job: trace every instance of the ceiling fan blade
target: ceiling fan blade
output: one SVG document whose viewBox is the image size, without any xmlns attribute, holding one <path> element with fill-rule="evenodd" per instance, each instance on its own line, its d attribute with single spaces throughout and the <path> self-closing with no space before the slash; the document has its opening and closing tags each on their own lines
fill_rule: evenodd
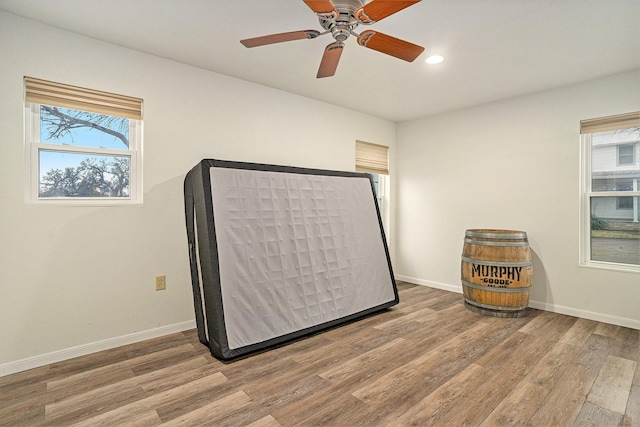
<svg viewBox="0 0 640 427">
<path fill-rule="evenodd" d="M 333 14 L 336 18 L 338 15 L 338 13 L 331 1 L 327 0 L 303 0 L 316 14 Z"/>
<path fill-rule="evenodd" d="M 328 45 L 325 49 L 325 51 L 318 71 L 317 78 L 321 78 L 333 76 L 335 73 L 344 47 L 344 43 L 338 41 Z"/>
<path fill-rule="evenodd" d="M 302 39 L 312 39 L 319 36 L 321 32 L 314 30 L 304 30 L 302 31 L 297 31 L 275 34 L 247 39 L 239 41 L 246 47 L 249 48 L 261 46 L 270 44 L 290 41 Z"/>
<path fill-rule="evenodd" d="M 414 61 L 424 50 L 424 48 L 420 46 L 382 33 L 371 30 L 366 30 L 359 35 L 358 44 L 365 47 L 384 53 L 409 62 Z"/>
<path fill-rule="evenodd" d="M 421 1 L 422 0 L 372 0 L 372 1 L 357 9 L 354 16 L 361 24 L 371 24 L 379 21 L 397 12 Z"/>
</svg>

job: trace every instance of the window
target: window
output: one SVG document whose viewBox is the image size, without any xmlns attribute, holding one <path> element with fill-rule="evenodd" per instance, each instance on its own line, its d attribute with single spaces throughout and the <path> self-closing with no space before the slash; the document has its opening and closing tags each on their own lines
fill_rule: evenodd
<svg viewBox="0 0 640 427">
<path fill-rule="evenodd" d="M 634 144 L 626 144 L 618 146 L 618 165 L 634 165 Z"/>
<path fill-rule="evenodd" d="M 385 176 L 389 175 L 388 147 L 361 141 L 356 141 L 356 171 L 363 172 L 367 172 L 372 175 L 374 186 L 374 190 L 380 202 L 384 193 L 384 184 Z"/>
<path fill-rule="evenodd" d="M 367 172 L 371 174 L 379 208 L 381 212 L 384 228 L 388 231 L 389 213 L 387 200 L 389 199 L 389 187 L 388 183 L 389 179 L 389 148 L 381 145 L 360 141 L 356 141 L 356 171 L 363 172 Z"/>
<path fill-rule="evenodd" d="M 142 100 L 134 98 L 25 77 L 25 152 L 27 172 L 25 198 L 29 203 L 102 204 L 138 204 L 142 202 Z"/>
<path fill-rule="evenodd" d="M 636 271 L 640 272 L 640 162 L 636 153 L 640 148 L 640 112 L 581 121 L 581 189 L 582 197 L 580 261 L 582 265 Z"/>
<path fill-rule="evenodd" d="M 617 209 L 633 209 L 634 199 L 633 197 L 617 197 Z"/>
</svg>

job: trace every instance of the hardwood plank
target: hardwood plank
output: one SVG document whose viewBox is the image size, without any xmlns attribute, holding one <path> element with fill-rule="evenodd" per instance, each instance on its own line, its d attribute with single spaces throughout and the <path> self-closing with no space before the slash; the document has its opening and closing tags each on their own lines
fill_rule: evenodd
<svg viewBox="0 0 640 427">
<path fill-rule="evenodd" d="M 141 387 L 127 387 L 122 390 L 118 390 L 114 387 L 109 394 L 103 396 L 95 401 L 87 400 L 85 395 L 78 399 L 73 397 L 65 400 L 63 404 L 51 406 L 49 405 L 45 406 L 45 420 L 44 425 L 53 426 L 60 426 L 75 423 L 118 408 L 125 405 L 129 402 L 138 400 L 144 398 L 145 394 Z M 78 401 L 78 406 L 73 405 Z"/>
<path fill-rule="evenodd" d="M 97 368 L 111 364 L 125 361 L 146 354 L 154 353 L 162 350 L 179 346 L 186 343 L 186 339 L 183 334 L 179 333 L 144 341 L 140 343 L 136 343 L 126 346 L 115 348 L 68 360 L 59 362 L 49 365 L 48 369 L 47 380 L 52 381 L 58 378 L 64 378 L 75 373 Z"/>
<path fill-rule="evenodd" d="M 399 293 L 406 289 L 410 289 L 415 287 L 417 285 L 414 285 L 410 283 L 399 280 L 396 280 L 396 287 Z"/>
<path fill-rule="evenodd" d="M 102 426 L 109 426 L 126 425 L 128 427 L 134 427 L 138 426 L 143 427 L 157 426 L 163 424 L 155 410 L 152 410 L 137 414 L 129 414 L 117 419 L 110 419 L 103 423 L 101 422 L 83 422 L 70 425 L 75 427 L 88 426 L 86 427 Z"/>
<path fill-rule="evenodd" d="M 549 389 L 555 387 L 565 370 L 572 365 L 574 359 L 579 353 L 581 348 L 561 342 L 557 342 L 553 346 L 534 367 L 526 379 L 528 381 L 542 386 Z"/>
<path fill-rule="evenodd" d="M 574 424 L 575 426 L 586 427 L 594 427 L 619 426 L 622 421 L 623 416 L 617 413 L 587 402 L 582 407 L 578 415 Z"/>
<path fill-rule="evenodd" d="M 19 388 L 4 391 L 0 390 L 0 411 L 9 407 L 21 404 L 26 400 L 31 400 L 37 396 L 44 396 L 47 392 L 47 383 L 42 381 L 43 382 L 38 382 L 27 384 Z"/>
<path fill-rule="evenodd" d="M 167 354 L 164 350 L 162 351 L 163 357 L 154 360 L 150 360 L 145 363 L 134 366 L 131 368 L 135 375 L 139 376 L 163 368 L 169 368 L 184 361 L 184 360 L 197 357 L 200 353 L 202 349 L 196 349 L 192 344 L 190 348 L 183 346 L 179 346 L 183 351 L 172 354 Z"/>
<path fill-rule="evenodd" d="M 419 285 L 415 285 L 406 288 L 400 291 L 399 290 L 399 294 L 401 305 L 406 306 L 411 306 L 417 304 L 424 306 L 423 302 L 427 299 L 436 297 L 436 296 L 440 295 L 441 291 L 437 289 Z M 400 308 L 399 305 L 395 307 Z"/>
<path fill-rule="evenodd" d="M 520 330 L 521 332 L 529 334 L 537 334 L 541 328 L 546 327 L 546 325 L 555 319 L 554 313 L 543 311 L 537 316 L 529 322 L 526 323 Z"/>
<path fill-rule="evenodd" d="M 380 347 L 347 360 L 339 365 L 335 366 L 328 370 L 318 374 L 320 377 L 330 381 L 339 382 L 351 376 L 353 372 L 358 371 L 367 370 L 371 364 L 378 363 L 387 351 L 398 351 L 399 348 L 407 345 L 407 341 L 401 338 L 399 338 Z"/>
<path fill-rule="evenodd" d="M 532 417 L 528 421 L 527 425 L 532 426 L 547 426 L 552 427 L 573 425 L 583 405 L 596 377 L 596 373 L 576 366 L 570 366 L 565 369 L 556 386 L 549 392 Z"/>
<path fill-rule="evenodd" d="M 447 422 L 454 425 L 480 425 L 504 399 L 508 398 L 513 391 L 529 374 L 534 366 L 541 360 L 554 343 L 554 340 L 541 341 L 539 337 L 517 331 L 514 335 L 501 343 L 476 362 L 492 373 L 490 379 L 477 385 L 473 398 L 464 401 L 465 410 L 448 415 Z M 477 396 L 482 396 L 482 400 L 478 401 Z"/>
<path fill-rule="evenodd" d="M 376 359 L 377 363 L 370 363 L 360 369 L 353 369 L 348 375 L 338 366 L 337 371 L 329 372 L 329 379 L 333 384 L 325 387 L 302 399 L 273 412 L 274 417 L 284 424 L 293 425 L 314 425 L 321 420 L 331 420 L 339 425 L 354 425 L 355 421 L 349 418 L 354 414 L 360 414 L 368 409 L 367 405 L 350 395 L 351 391 L 383 375 L 389 370 L 402 365 L 413 359 L 423 352 L 420 347 L 410 346 L 402 349 L 395 349 L 389 348 L 372 350 L 371 359 Z M 358 356 L 355 354 L 346 359 L 344 363 L 351 363 L 351 359 Z M 315 371 L 315 364 L 309 368 L 309 375 Z M 313 414 L 308 413 L 310 407 L 314 408 Z M 375 356 L 376 351 L 381 354 Z M 324 365 L 328 368 L 332 365 Z"/>
<path fill-rule="evenodd" d="M 146 398 L 145 387 L 153 387 L 154 383 L 165 382 L 174 375 L 179 375 L 184 371 L 193 369 L 202 364 L 204 360 L 196 358 L 195 360 L 188 360 L 175 366 L 165 367 L 109 385 L 97 387 L 88 391 L 84 391 L 77 394 L 44 406 L 47 421 L 64 422 L 71 420 L 79 421 L 116 408 L 125 404 L 125 398 L 131 401 Z"/>
<path fill-rule="evenodd" d="M 218 420 L 224 416 L 241 408 L 250 402 L 250 398 L 242 391 L 238 391 L 233 394 L 216 399 L 212 402 L 198 409 L 163 423 L 166 427 L 177 426 L 213 426 L 218 425 Z"/>
<path fill-rule="evenodd" d="M 406 336 L 414 332 L 419 333 L 419 331 L 424 330 L 424 325 L 416 321 L 408 321 L 403 324 L 398 324 L 392 327 L 382 330 L 378 329 L 376 325 L 372 327 L 362 329 L 356 334 L 349 338 L 348 342 L 356 349 L 360 350 L 361 353 L 377 348 L 390 342 L 401 336 Z M 346 341 L 340 341 L 341 344 Z"/>
<path fill-rule="evenodd" d="M 548 391 L 538 385 L 526 381 L 522 381 L 500 403 L 480 425 L 484 427 L 488 426 L 505 425 L 524 425 L 533 414 L 540 402 L 544 400 Z"/>
<path fill-rule="evenodd" d="M 613 344 L 613 338 L 604 336 L 597 334 L 591 334 L 583 347 L 581 352 L 575 360 L 576 366 L 598 373 L 607 356 L 608 356 L 609 350 Z"/>
<path fill-rule="evenodd" d="M 547 396 L 555 386 L 564 370 L 571 362 L 577 353 L 577 348 L 558 341 L 540 360 L 520 383 L 503 399 L 483 422 L 482 425 L 488 426 L 495 425 L 525 425 L 544 401 Z"/>
<path fill-rule="evenodd" d="M 187 389 L 188 392 L 181 395 L 176 395 L 174 399 L 160 405 L 155 408 L 162 421 L 164 422 L 178 418 L 197 410 L 209 404 L 222 396 L 227 396 L 240 391 L 239 387 L 231 381 L 210 383 L 210 387 L 206 391 L 192 392 L 192 389 Z"/>
<path fill-rule="evenodd" d="M 608 356 L 603 365 L 597 377 L 587 398 L 587 402 L 620 414 L 624 415 L 631 388 L 633 378 L 637 365 L 637 362 L 613 356 Z"/>
<path fill-rule="evenodd" d="M 405 324 L 409 321 L 420 321 L 436 312 L 435 310 L 429 307 L 425 307 L 423 308 L 419 308 L 407 313 L 406 315 L 389 320 L 381 324 L 375 326 L 376 330 L 377 329 L 383 330 L 392 328 Z"/>
<path fill-rule="evenodd" d="M 45 417 L 45 410 L 43 405 L 35 405 L 28 401 L 21 405 L 15 405 L 5 410 L 0 411 L 0 426 L 5 427 L 42 425 Z"/>
<path fill-rule="evenodd" d="M 425 426 L 436 426 L 461 425 L 460 418 L 464 418 L 467 412 L 476 406 L 470 402 L 477 401 L 477 389 L 494 375 L 494 371 L 473 363 L 443 384 L 415 405 L 399 416 L 394 420 L 390 420 L 390 426 L 404 426 L 408 425 Z"/>
<path fill-rule="evenodd" d="M 395 318 L 404 316 L 405 314 L 398 310 L 391 308 L 377 313 L 359 320 L 337 327 L 322 333 L 322 336 L 335 341 L 347 341 L 354 339 L 358 339 L 359 332 L 367 328 L 384 323 Z"/>
<path fill-rule="evenodd" d="M 289 405 L 281 410 L 274 412 L 274 416 L 280 421 L 292 425 L 312 425 L 320 420 L 332 420 L 338 425 L 352 425 L 363 424 L 358 418 L 364 413 L 368 413 L 370 409 L 367 405 L 350 395 L 351 391 L 357 389 L 383 375 L 390 370 L 403 365 L 414 359 L 424 352 L 421 346 L 411 345 L 400 351 L 381 351 L 381 356 L 376 364 L 369 364 L 365 369 L 353 370 L 349 376 L 340 375 L 333 378 L 335 383 L 292 405 Z M 315 416 L 309 414 L 309 407 L 314 407 Z"/>
<path fill-rule="evenodd" d="M 610 351 L 610 355 L 619 357 L 638 362 L 640 357 L 640 330 L 636 330 L 628 328 L 623 328 L 621 327 L 614 337 L 613 345 Z"/>
<path fill-rule="evenodd" d="M 375 424 L 389 422 L 405 412 L 422 399 L 461 371 L 516 330 L 518 323 L 507 323 L 502 329 L 486 328 L 483 323 L 479 323 L 445 343 L 384 376 L 353 392 L 352 395 L 373 407 L 381 408 L 374 413 L 367 414 L 359 421 L 363 424 Z M 392 406 L 386 403 L 394 402 Z"/>
<path fill-rule="evenodd" d="M 640 385 L 633 385 L 630 393 L 622 424 L 622 426 L 628 427 L 640 425 Z"/>
<path fill-rule="evenodd" d="M 180 386 L 206 377 L 213 378 L 218 374 L 224 377 L 219 371 L 219 366 L 213 364 L 207 363 L 205 357 L 199 357 L 186 361 L 171 368 L 164 372 L 160 375 L 161 379 L 156 381 L 145 381 L 140 384 L 147 395 L 151 395 L 175 388 Z M 153 378 L 151 375 L 149 378 Z"/>
<path fill-rule="evenodd" d="M 600 335 L 611 337 L 616 337 L 621 327 L 617 325 L 615 325 L 604 323 L 599 322 L 594 333 Z"/>
<path fill-rule="evenodd" d="M 287 370 L 287 374 L 283 376 L 282 372 L 267 377 L 263 377 L 261 382 L 254 382 L 243 387 L 243 389 L 254 401 L 269 402 L 269 406 L 276 408 L 295 402 L 311 394 L 316 393 L 326 386 L 327 381 L 309 371 L 316 373 L 315 369 L 311 370 L 299 366 L 295 368 Z"/>
<path fill-rule="evenodd" d="M 450 338 L 459 334 L 478 323 L 482 323 L 486 322 L 486 317 L 472 312 L 466 309 L 461 305 L 455 305 L 434 313 L 420 321 L 422 328 L 406 334 L 403 338 L 413 342 L 413 345 L 420 345 L 429 348 L 436 343 L 440 337 Z M 522 324 L 526 323 L 528 319 L 521 319 L 518 321 Z M 432 328 L 431 325 L 438 325 L 438 328 Z"/>
<path fill-rule="evenodd" d="M 247 427 L 282 427 L 282 425 L 273 417 L 274 416 L 268 415 L 252 423 L 247 425 Z"/>
<path fill-rule="evenodd" d="M 463 299 L 462 295 L 451 292 L 447 292 L 449 293 L 441 294 L 424 302 L 423 305 L 436 311 L 440 311 L 455 305 L 463 307 Z"/>
<path fill-rule="evenodd" d="M 193 336 L 197 336 L 196 334 L 190 335 L 180 332 L 161 337 L 160 337 L 129 345 L 118 349 L 113 349 L 125 354 L 127 359 L 136 358 L 147 354 L 159 352 L 166 349 L 180 346 L 183 344 L 190 343 L 193 345 L 197 343 L 192 340 Z"/>
<path fill-rule="evenodd" d="M 2 377 L 0 377 L 0 392 L 3 395 L 12 391 L 18 390 L 27 385 L 41 382 L 49 376 L 51 375 L 51 370 L 49 365 L 46 366 L 35 368 L 25 371 Z"/>
<path fill-rule="evenodd" d="M 150 364 L 156 367 L 159 360 L 178 357 L 184 360 L 193 354 L 194 350 L 194 346 L 189 343 L 175 347 L 171 347 L 158 351 L 127 359 L 95 368 L 87 369 L 83 371 L 70 374 L 62 378 L 50 380 L 46 383 L 48 392 L 64 388 L 71 388 L 76 392 L 82 389 L 96 388 L 105 385 L 121 381 L 135 376 L 134 369 Z"/>
<path fill-rule="evenodd" d="M 404 384 L 412 382 L 411 379 L 419 375 L 425 375 L 423 383 L 429 383 L 426 376 L 433 372 L 430 368 L 434 366 L 439 365 L 446 360 L 454 360 L 454 358 L 447 353 L 455 352 L 459 354 L 472 348 L 471 344 L 479 337 L 481 339 L 490 337 L 490 332 L 482 325 L 477 324 L 474 328 L 470 329 L 464 333 L 459 335 L 451 340 L 385 375 L 374 382 L 352 393 L 357 398 L 371 405 L 378 405 L 391 398 L 391 396 L 401 394 L 408 394 L 406 390 L 398 389 Z"/>
<path fill-rule="evenodd" d="M 220 372 L 239 386 L 254 382 L 256 378 L 262 378 L 281 373 L 297 366 L 297 362 L 291 357 L 285 357 L 282 352 L 276 352 L 272 353 L 264 353 L 247 358 L 228 363 L 220 368 Z"/>
<path fill-rule="evenodd" d="M 273 416 L 283 425 L 300 426 L 316 426 L 329 425 L 343 426 L 359 425 L 350 418 L 357 414 L 361 414 L 369 409 L 366 404 L 352 396 L 345 394 L 343 386 L 338 385 L 324 389 L 320 392 L 309 396 L 293 405 L 285 406 L 278 410 L 273 412 Z"/>
<path fill-rule="evenodd" d="M 83 426 L 89 427 L 96 426 L 119 425 L 128 424 L 130 418 L 139 416 L 143 419 L 147 419 L 148 414 L 154 414 L 154 418 L 161 420 L 155 409 L 164 405 L 172 403 L 177 399 L 182 399 L 192 396 L 196 396 L 202 393 L 207 393 L 219 385 L 224 383 L 228 380 L 224 375 L 218 372 L 209 376 L 185 383 L 177 387 L 150 396 L 133 402 L 89 418 L 75 424 L 75 426 Z"/>
<path fill-rule="evenodd" d="M 576 321 L 569 331 L 568 330 L 562 338 L 561 337 L 561 342 L 571 345 L 575 345 L 577 346 L 582 345 L 595 330 L 598 324 L 598 322 L 591 320 L 579 318 Z"/>
<path fill-rule="evenodd" d="M 252 400 L 240 413 L 230 414 L 226 417 L 219 420 L 221 425 L 243 425 L 250 424 L 268 415 L 277 416 L 279 409 L 295 407 L 303 400 L 310 398 L 317 403 L 321 401 L 320 397 L 329 383 L 316 375 L 309 375 L 309 371 L 299 367 L 294 374 L 287 373 L 274 387 L 269 383 L 257 383 L 243 389 Z M 305 414 L 310 413 L 308 404 L 305 408 Z"/>
<path fill-rule="evenodd" d="M 568 316 L 548 316 L 548 312 L 544 312 L 533 319 L 520 330 L 535 336 L 542 336 L 546 339 L 560 340 L 573 326 L 579 318 Z"/>
</svg>

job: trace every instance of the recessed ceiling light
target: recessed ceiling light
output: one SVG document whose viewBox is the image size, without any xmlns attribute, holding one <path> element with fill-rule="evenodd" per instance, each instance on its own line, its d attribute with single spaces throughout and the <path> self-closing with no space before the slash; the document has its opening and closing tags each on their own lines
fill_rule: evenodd
<svg viewBox="0 0 640 427">
<path fill-rule="evenodd" d="M 429 64 L 437 64 L 443 62 L 444 58 L 442 56 L 438 55 L 432 55 L 427 58 L 426 58 L 425 62 Z"/>
</svg>

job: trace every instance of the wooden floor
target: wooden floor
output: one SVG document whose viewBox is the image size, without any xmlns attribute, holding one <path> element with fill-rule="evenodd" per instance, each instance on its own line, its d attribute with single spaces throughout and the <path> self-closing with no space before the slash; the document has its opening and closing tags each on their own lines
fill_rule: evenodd
<svg viewBox="0 0 640 427">
<path fill-rule="evenodd" d="M 640 331 L 531 309 L 523 319 L 505 319 L 478 315 L 464 308 L 461 295 L 399 282 L 401 304 L 376 315 L 302 339 L 282 347 L 225 364 L 211 357 L 193 330 L 123 347 L 0 378 L 0 425 L 17 426 L 49 425 L 126 426 L 142 425 L 317 426 L 403 426 L 407 425 L 474 426 L 530 425 L 535 426 L 640 426 Z"/>
</svg>

